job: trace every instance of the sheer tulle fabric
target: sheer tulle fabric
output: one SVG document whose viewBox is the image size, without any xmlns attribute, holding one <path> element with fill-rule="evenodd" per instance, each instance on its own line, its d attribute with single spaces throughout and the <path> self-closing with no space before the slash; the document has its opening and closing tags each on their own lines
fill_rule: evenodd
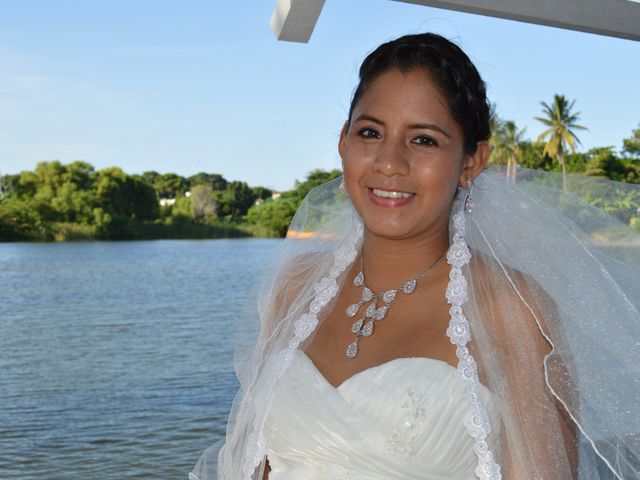
<svg viewBox="0 0 640 480">
<path fill-rule="evenodd" d="M 465 236 L 472 258 L 462 270 L 468 286 L 464 312 L 471 328 L 470 351 L 476 361 L 480 380 L 495 395 L 502 417 L 499 435 L 503 455 L 499 460 L 503 478 L 552 479 L 623 479 L 640 477 L 640 343 L 640 260 L 638 235 L 611 216 L 562 191 L 562 179 L 554 174 L 523 170 L 514 183 L 496 171 L 484 171 L 476 180 L 474 214 L 465 214 Z M 225 442 L 212 446 L 203 455 L 191 475 L 201 480 L 262 479 L 266 449 L 264 429 L 277 381 L 290 366 L 298 349 L 305 350 L 320 322 L 327 316 L 344 281 L 345 272 L 357 256 L 362 238 L 362 223 L 347 197 L 337 190 L 339 179 L 312 190 L 295 216 L 288 237 L 268 270 L 239 327 L 236 370 L 241 386 L 230 413 Z M 640 197 L 638 187 L 578 176 L 569 178 L 570 190 L 608 200 L 608 196 Z M 451 220 L 462 208 L 463 190 L 453 207 Z"/>
<path fill-rule="evenodd" d="M 612 217 L 584 203 L 575 195 L 561 193 L 559 176 L 529 171 L 523 173 L 515 184 L 494 175 L 482 174 L 479 182 L 476 208 L 467 225 L 467 241 L 476 251 L 469 268 L 470 296 L 467 308 L 478 359 L 490 389 L 502 398 L 506 411 L 505 443 L 511 453 L 504 468 L 513 473 L 506 478 L 639 478 L 640 421 L 635 404 L 640 406 L 640 316 L 638 312 L 640 269 L 638 236 Z M 613 195 L 637 195 L 638 187 L 572 175 L 569 180 L 570 191 L 596 195 L 608 202 Z M 594 242 L 607 243 L 611 246 L 606 252 Z M 540 343 L 540 334 L 547 340 Z"/>
</svg>

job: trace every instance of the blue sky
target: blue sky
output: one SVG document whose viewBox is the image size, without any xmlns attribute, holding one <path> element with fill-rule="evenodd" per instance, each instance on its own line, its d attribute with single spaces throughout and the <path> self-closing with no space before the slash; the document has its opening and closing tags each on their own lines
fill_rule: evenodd
<svg viewBox="0 0 640 480">
<path fill-rule="evenodd" d="M 460 44 L 476 64 L 487 83 L 489 95 L 503 118 L 512 119 L 534 140 L 543 128 L 533 117 L 540 114 L 540 101 L 550 101 L 556 92 L 575 100 L 587 132 L 581 132 L 582 150 L 597 146 L 621 147 L 622 139 L 640 124 L 640 43 L 401 3 L 388 0 L 327 0 L 309 45 L 277 42 L 268 24 L 275 1 L 151 0 L 24 0 L 4 3 L 0 20 L 0 174 L 33 169 L 38 161 L 58 159 L 64 163 L 79 159 L 92 163 L 96 168 L 118 165 L 130 174 L 151 170 L 189 175 L 202 171 L 221 173 L 225 178 L 286 190 L 313 169 L 340 167 L 336 144 L 356 82 L 358 64 L 377 44 L 406 33 L 431 31 L 445 35 Z"/>
</svg>

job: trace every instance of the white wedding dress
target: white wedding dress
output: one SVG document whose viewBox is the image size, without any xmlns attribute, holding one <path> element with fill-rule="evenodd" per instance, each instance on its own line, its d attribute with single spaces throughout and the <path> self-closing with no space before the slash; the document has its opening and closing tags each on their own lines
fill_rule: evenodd
<svg viewBox="0 0 640 480">
<path fill-rule="evenodd" d="M 468 409 L 464 386 L 457 370 L 446 362 L 422 357 L 399 358 L 357 373 L 335 388 L 326 380 L 306 354 L 297 350 L 292 364 L 279 381 L 265 427 L 268 459 L 271 469 L 268 480 L 474 480 L 478 461 L 474 451 L 474 442 L 464 423 Z M 490 391 L 481 384 L 478 388 L 478 397 L 486 409 L 493 430 L 487 439 L 499 461 L 500 451 L 495 437 L 500 428 L 500 419 Z"/>
</svg>

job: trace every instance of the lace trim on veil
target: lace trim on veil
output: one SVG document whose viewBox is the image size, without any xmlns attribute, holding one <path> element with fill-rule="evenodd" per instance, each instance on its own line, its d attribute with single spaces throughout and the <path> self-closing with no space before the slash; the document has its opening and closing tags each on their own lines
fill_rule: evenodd
<svg viewBox="0 0 640 480">
<path fill-rule="evenodd" d="M 329 271 L 329 275 L 316 282 L 314 286 L 315 295 L 308 312 L 300 316 L 295 322 L 294 335 L 289 341 L 287 347 L 281 350 L 277 356 L 267 397 L 264 401 L 256 400 L 255 405 L 261 405 L 260 411 L 256 413 L 253 424 L 253 431 L 248 440 L 248 445 L 243 469 L 244 479 L 250 480 L 256 468 L 262 461 L 266 454 L 266 447 L 264 439 L 264 426 L 266 417 L 272 402 L 275 384 L 282 375 L 289 367 L 293 360 L 295 351 L 304 340 L 314 331 L 318 324 L 318 315 L 322 310 L 337 294 L 340 289 L 336 279 L 354 261 L 358 253 L 358 248 L 363 236 L 363 227 L 362 222 L 358 220 L 352 234 L 334 254 L 334 262 Z"/>
<path fill-rule="evenodd" d="M 462 208 L 453 216 L 453 224 L 454 230 L 453 241 L 447 254 L 447 261 L 451 265 L 450 278 L 446 292 L 446 298 L 451 307 L 449 311 L 451 316 L 449 325 L 446 332 L 452 343 L 456 345 L 456 354 L 459 360 L 458 371 L 464 382 L 469 409 L 464 422 L 469 434 L 474 440 L 474 450 L 478 458 L 478 464 L 475 473 L 478 478 L 484 480 L 502 480 L 500 465 L 495 462 L 494 457 L 486 441 L 487 436 L 491 431 L 489 419 L 485 409 L 478 398 L 477 389 L 479 382 L 476 362 L 466 345 L 471 339 L 469 323 L 461 307 L 467 301 L 468 293 L 468 285 L 461 269 L 471 260 L 471 254 L 464 238 L 465 230 L 464 210 Z"/>
</svg>

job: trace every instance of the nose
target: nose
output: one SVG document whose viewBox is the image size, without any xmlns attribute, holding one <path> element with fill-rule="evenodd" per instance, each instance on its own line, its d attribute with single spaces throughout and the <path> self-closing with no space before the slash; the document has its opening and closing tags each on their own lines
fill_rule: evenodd
<svg viewBox="0 0 640 480">
<path fill-rule="evenodd" d="M 386 176 L 401 175 L 407 175 L 409 172 L 409 164 L 405 155 L 403 143 L 401 139 L 392 138 L 388 136 L 380 145 L 380 147 L 376 153 L 372 166 L 372 170 Z"/>
</svg>

